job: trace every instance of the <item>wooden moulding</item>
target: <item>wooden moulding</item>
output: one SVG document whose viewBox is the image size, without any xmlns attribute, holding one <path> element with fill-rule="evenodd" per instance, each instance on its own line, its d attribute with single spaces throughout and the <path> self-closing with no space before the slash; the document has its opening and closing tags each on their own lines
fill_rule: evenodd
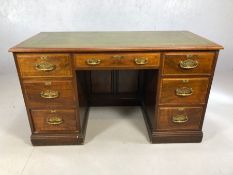
<svg viewBox="0 0 233 175">
<path fill-rule="evenodd" d="M 84 142 L 84 138 L 79 136 L 78 134 L 32 134 L 31 137 L 31 141 L 34 146 L 55 145 L 82 145 Z"/>
</svg>

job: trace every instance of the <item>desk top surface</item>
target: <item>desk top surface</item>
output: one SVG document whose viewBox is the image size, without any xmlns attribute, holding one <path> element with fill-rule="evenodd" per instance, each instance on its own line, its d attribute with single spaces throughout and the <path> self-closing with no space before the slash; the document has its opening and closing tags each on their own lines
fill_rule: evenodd
<svg viewBox="0 0 233 175">
<path fill-rule="evenodd" d="M 36 35 L 26 40 L 12 48 L 8 51 L 15 52 L 68 52 L 103 51 L 147 51 L 170 50 L 216 50 L 221 49 L 224 47 L 197 35 L 187 31 L 147 31 L 145 32 L 43 32 Z"/>
</svg>

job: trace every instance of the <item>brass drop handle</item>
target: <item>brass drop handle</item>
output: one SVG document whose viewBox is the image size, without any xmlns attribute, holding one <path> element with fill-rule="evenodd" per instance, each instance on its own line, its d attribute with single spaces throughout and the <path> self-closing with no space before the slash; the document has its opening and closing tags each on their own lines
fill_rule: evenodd
<svg viewBox="0 0 233 175">
<path fill-rule="evenodd" d="M 37 70 L 47 72 L 52 71 L 56 69 L 56 65 L 50 63 L 45 61 L 42 62 L 38 63 L 37 63 L 35 67 L 36 69 Z"/>
<path fill-rule="evenodd" d="M 144 57 L 137 57 L 139 58 L 135 58 L 134 60 L 137 65 L 144 65 L 148 63 L 148 58 Z"/>
<path fill-rule="evenodd" d="M 179 114 L 172 117 L 172 122 L 175 123 L 186 123 L 188 120 L 188 116 L 187 115 Z"/>
<path fill-rule="evenodd" d="M 185 69 L 193 69 L 197 67 L 199 63 L 197 60 L 189 59 L 185 59 L 187 60 L 182 60 L 179 62 L 180 68 Z"/>
<path fill-rule="evenodd" d="M 193 94 L 193 89 L 189 87 L 179 87 L 181 88 L 177 88 L 176 91 L 176 95 L 179 96 L 186 97 L 184 96 L 189 96 Z"/>
<path fill-rule="evenodd" d="M 47 123 L 50 125 L 59 125 L 63 123 L 63 119 L 62 118 L 57 116 L 52 116 L 54 117 L 48 117 L 47 119 Z"/>
<path fill-rule="evenodd" d="M 86 62 L 87 64 L 93 66 L 97 65 L 101 63 L 101 61 L 102 60 L 93 58 L 91 59 L 87 59 Z"/>
<path fill-rule="evenodd" d="M 58 98 L 59 97 L 59 93 L 60 92 L 51 90 L 47 90 L 45 91 L 41 91 L 40 95 L 42 98 L 51 99 Z"/>
</svg>

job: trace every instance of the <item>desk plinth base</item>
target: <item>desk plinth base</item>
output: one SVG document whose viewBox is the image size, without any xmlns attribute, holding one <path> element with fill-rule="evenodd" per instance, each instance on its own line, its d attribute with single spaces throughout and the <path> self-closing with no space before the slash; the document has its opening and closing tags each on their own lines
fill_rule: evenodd
<svg viewBox="0 0 233 175">
<path fill-rule="evenodd" d="M 31 137 L 31 142 L 34 146 L 55 145 L 83 145 L 84 143 L 84 138 L 79 136 L 79 135 L 75 133 L 76 134 L 49 134 L 51 135 L 45 134 L 32 134 Z"/>
<path fill-rule="evenodd" d="M 152 143 L 200 143 L 202 141 L 203 135 L 202 131 L 186 131 L 184 132 L 156 132 L 150 133 L 151 144 Z"/>
</svg>

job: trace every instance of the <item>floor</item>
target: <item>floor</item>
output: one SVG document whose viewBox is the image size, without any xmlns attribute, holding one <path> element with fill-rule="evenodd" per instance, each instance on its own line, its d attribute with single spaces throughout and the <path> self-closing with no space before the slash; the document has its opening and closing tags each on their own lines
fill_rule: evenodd
<svg viewBox="0 0 233 175">
<path fill-rule="evenodd" d="M 85 146 L 55 146 L 33 147 L 29 141 L 30 132 L 20 88 L 16 74 L 12 75 L 0 75 L 0 82 L 3 82 L 0 87 L 0 175 L 47 175 L 81 174 L 90 175 L 130 175 L 128 174 L 139 175 L 155 174 L 162 175 L 233 175 L 233 91 L 232 93 L 233 82 L 223 77 L 230 77 L 221 75 L 216 76 L 211 93 L 205 121 L 203 128 L 204 134 L 203 142 L 198 144 L 150 144 L 148 138 L 140 107 L 101 107 L 91 108 L 89 122 L 87 130 L 86 141 Z"/>
</svg>

